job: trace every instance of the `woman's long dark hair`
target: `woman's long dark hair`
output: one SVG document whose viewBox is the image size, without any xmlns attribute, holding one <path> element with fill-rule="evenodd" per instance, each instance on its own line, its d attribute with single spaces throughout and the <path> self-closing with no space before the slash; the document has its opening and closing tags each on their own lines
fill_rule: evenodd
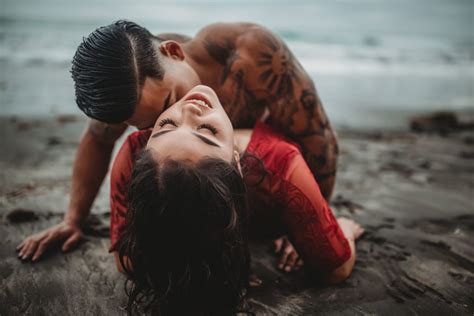
<svg viewBox="0 0 474 316">
<path fill-rule="evenodd" d="M 235 313 L 242 305 L 249 279 L 250 257 L 247 241 L 247 217 L 246 188 L 235 161 L 229 163 L 221 159 L 207 158 L 196 163 L 170 160 L 155 161 L 149 151 L 144 151 L 140 159 L 135 163 L 128 195 L 129 205 L 126 222 L 126 228 L 118 243 L 119 258 L 127 276 L 126 290 L 128 297 L 127 310 L 130 314 L 139 310 L 156 315 L 226 315 Z"/>
</svg>

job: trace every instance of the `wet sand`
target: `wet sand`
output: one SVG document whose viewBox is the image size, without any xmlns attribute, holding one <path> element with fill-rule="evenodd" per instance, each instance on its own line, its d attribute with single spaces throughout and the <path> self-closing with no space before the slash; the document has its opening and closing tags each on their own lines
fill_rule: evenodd
<svg viewBox="0 0 474 316">
<path fill-rule="evenodd" d="M 254 242 L 251 246 L 254 272 L 265 282 L 260 288 L 249 290 L 248 299 L 251 309 L 259 315 L 291 314 L 358 315 L 372 314 L 397 315 L 425 314 L 438 315 L 472 315 L 474 310 L 474 134 L 472 130 L 443 133 L 416 134 L 411 132 L 365 132 L 345 130 L 339 132 L 341 155 L 336 189 L 332 203 L 335 215 L 355 218 L 365 227 L 366 233 L 357 244 L 358 257 L 354 272 L 348 280 L 337 286 L 320 286 L 309 283 L 302 272 L 286 274 L 276 270 L 276 257 L 272 254 L 269 241 Z M 87 230 L 88 240 L 69 254 L 52 252 L 37 264 L 23 263 L 16 258 L 15 246 L 25 237 L 60 221 L 67 207 L 71 168 L 77 143 L 85 121 L 82 117 L 64 116 L 51 119 L 16 119 L 9 117 L 0 118 L 0 216 L 0 315 L 7 315 L 99 315 L 124 315 L 123 277 L 116 271 L 112 257 L 108 252 L 108 178 L 93 208 L 93 215 Z"/>
</svg>

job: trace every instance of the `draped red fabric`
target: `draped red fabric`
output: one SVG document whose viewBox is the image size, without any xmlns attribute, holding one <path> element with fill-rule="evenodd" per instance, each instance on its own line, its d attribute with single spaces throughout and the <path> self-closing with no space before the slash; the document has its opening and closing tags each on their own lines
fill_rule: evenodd
<svg viewBox="0 0 474 316">
<path fill-rule="evenodd" d="M 254 238 L 274 238 L 286 234 L 304 261 L 306 267 L 317 273 L 328 272 L 341 265 L 350 258 L 351 252 L 349 244 L 342 232 L 328 204 L 322 196 L 320 189 L 302 155 L 299 146 L 275 131 L 263 122 L 256 122 L 246 151 L 241 160 L 244 177 L 248 190 L 250 221 L 249 234 Z M 114 251 L 120 235 L 124 228 L 127 207 L 125 199 L 134 161 L 147 143 L 151 130 L 133 132 L 126 140 L 115 159 L 111 175 L 111 225 L 110 230 L 111 246 L 110 251 Z"/>
</svg>

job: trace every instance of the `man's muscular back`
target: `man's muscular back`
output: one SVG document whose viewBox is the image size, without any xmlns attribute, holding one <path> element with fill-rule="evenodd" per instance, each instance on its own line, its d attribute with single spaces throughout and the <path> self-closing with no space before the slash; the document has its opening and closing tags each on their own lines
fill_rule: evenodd
<svg viewBox="0 0 474 316">
<path fill-rule="evenodd" d="M 270 113 L 269 123 L 302 146 L 304 156 L 317 180 L 326 199 L 330 197 L 334 184 L 338 150 L 336 138 L 321 104 L 312 80 L 281 39 L 264 27 L 249 23 L 217 23 L 203 28 L 192 41 L 189 50 L 194 58 L 207 67 L 207 73 L 201 77 L 202 82 L 215 90 L 231 120 L 236 128 L 251 128 L 257 119 L 261 117 L 267 107 Z"/>
</svg>

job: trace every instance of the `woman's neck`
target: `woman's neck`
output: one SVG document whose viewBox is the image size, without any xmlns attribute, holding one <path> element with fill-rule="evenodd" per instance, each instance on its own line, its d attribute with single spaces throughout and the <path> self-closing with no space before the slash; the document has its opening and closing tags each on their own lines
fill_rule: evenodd
<svg viewBox="0 0 474 316">
<path fill-rule="evenodd" d="M 242 154 L 246 151 L 248 145 L 251 139 L 252 131 L 254 130 L 250 129 L 235 129 L 234 132 L 234 143 L 239 153 Z"/>
</svg>

